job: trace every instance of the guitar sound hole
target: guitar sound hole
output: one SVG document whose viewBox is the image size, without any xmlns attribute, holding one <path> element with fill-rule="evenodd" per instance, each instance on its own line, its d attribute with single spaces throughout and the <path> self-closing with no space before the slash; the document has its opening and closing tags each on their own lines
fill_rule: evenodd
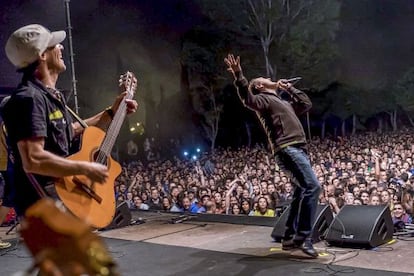
<svg viewBox="0 0 414 276">
<path fill-rule="evenodd" d="M 99 151 L 94 152 L 93 157 L 93 161 L 107 166 L 108 168 L 108 162 L 109 160 L 106 154 L 102 151 L 98 150 Z"/>
</svg>

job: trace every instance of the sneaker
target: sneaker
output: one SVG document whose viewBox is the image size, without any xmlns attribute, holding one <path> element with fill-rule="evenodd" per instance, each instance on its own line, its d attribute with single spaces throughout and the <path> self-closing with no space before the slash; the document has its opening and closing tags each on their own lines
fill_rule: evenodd
<svg viewBox="0 0 414 276">
<path fill-rule="evenodd" d="M 305 253 L 308 256 L 312 258 L 316 258 L 318 257 L 318 253 L 314 248 L 311 240 L 310 239 L 306 239 L 302 245 L 301 244 L 300 248 L 304 254 Z"/>
<path fill-rule="evenodd" d="M 290 250 L 295 249 L 300 247 L 300 244 L 296 243 L 292 237 L 291 239 L 287 239 L 287 240 L 282 239 L 282 250 Z"/>
<path fill-rule="evenodd" d="M 9 242 L 1 241 L 0 239 L 0 249 L 5 249 L 11 247 L 11 243 Z"/>
</svg>

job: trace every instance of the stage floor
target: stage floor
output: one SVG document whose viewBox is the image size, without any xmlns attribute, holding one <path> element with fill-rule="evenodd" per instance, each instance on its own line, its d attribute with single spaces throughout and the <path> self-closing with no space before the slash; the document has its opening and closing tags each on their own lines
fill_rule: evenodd
<svg viewBox="0 0 414 276">
<path fill-rule="evenodd" d="M 320 251 L 320 257 L 316 259 L 306 259 L 300 251 L 285 252 L 281 250 L 281 244 L 273 241 L 270 235 L 272 227 L 213 222 L 204 222 L 190 219 L 179 223 L 172 223 L 178 215 L 162 214 L 151 214 L 145 213 L 133 213 L 134 220 L 146 221 L 145 223 L 123 227 L 111 230 L 100 231 L 99 235 L 103 237 L 112 255 L 118 265 L 122 275 L 267 275 L 332 275 L 348 274 L 353 275 L 414 275 L 414 256 L 413 241 L 398 239 L 391 243 L 369 250 L 329 247 L 323 241 L 314 245 Z M 14 244 L 11 248 L 0 251 L 0 275 L 12 275 L 17 272 L 29 268 L 32 262 L 32 258 L 13 230 L 8 236 L 4 233 L 10 228 L 2 227 L 0 233 L 3 239 L 9 240 Z"/>
</svg>

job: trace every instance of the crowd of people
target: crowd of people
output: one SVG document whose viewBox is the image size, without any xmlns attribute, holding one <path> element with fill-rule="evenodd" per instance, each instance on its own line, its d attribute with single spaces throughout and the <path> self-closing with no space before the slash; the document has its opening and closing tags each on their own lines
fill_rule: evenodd
<svg viewBox="0 0 414 276">
<path fill-rule="evenodd" d="M 161 210 L 175 212 L 207 213 L 277 217 L 290 202 L 295 188 L 294 181 L 277 166 L 273 156 L 262 145 L 251 148 L 243 147 L 236 150 L 228 149 L 218 149 L 211 153 L 205 153 L 196 161 L 188 159 L 156 160 L 145 164 L 138 160 L 124 164 L 122 175 L 117 179 L 116 196 L 119 202 L 126 201 L 130 209 Z M 322 188 L 319 198 L 319 204 L 329 204 L 336 215 L 344 205 L 376 205 L 383 204 L 389 206 L 394 222 L 401 221 L 405 223 L 412 223 L 414 184 L 414 141 L 413 130 L 406 129 L 398 132 L 386 133 L 366 133 L 344 138 L 328 139 L 313 138 L 307 146 L 314 172 L 317 176 Z"/>
</svg>

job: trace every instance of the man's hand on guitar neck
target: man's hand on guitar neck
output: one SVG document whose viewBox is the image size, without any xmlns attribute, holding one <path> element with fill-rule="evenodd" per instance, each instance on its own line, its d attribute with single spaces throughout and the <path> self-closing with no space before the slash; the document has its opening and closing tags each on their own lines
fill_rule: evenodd
<svg viewBox="0 0 414 276">
<path fill-rule="evenodd" d="M 131 99 L 125 99 L 125 101 L 127 109 L 127 114 L 135 113 L 136 112 L 138 107 L 138 103 L 135 100 Z M 127 94 L 127 92 L 123 92 L 116 98 L 114 103 L 110 108 L 114 114 L 115 114 L 118 109 L 119 106 L 122 101 Z"/>
<path fill-rule="evenodd" d="M 100 128 L 105 131 L 108 127 L 116 113 L 121 103 L 124 101 L 126 105 L 126 114 L 131 114 L 137 112 L 138 104 L 135 99 L 131 99 L 125 97 L 130 93 L 134 94 L 135 92 L 137 82 L 135 77 L 132 78 L 132 85 L 131 82 L 128 89 L 123 85 L 121 85 L 123 92 L 118 96 L 116 98 L 114 102 L 110 107 L 99 113 L 83 121 L 89 126 L 95 126 Z M 79 135 L 83 133 L 84 129 L 78 122 L 72 123 L 75 136 Z"/>
<path fill-rule="evenodd" d="M 133 73 L 129 71 L 127 71 L 127 72 L 121 75 L 119 81 L 119 87 L 121 91 L 121 94 L 116 98 L 114 104 L 110 107 L 114 115 L 117 111 L 119 106 L 124 99 L 129 93 L 130 99 L 126 98 L 125 100 L 126 106 L 126 110 L 127 114 L 130 114 L 136 112 L 138 105 L 136 101 L 132 99 L 136 91 L 138 83 L 137 79 Z"/>
</svg>

